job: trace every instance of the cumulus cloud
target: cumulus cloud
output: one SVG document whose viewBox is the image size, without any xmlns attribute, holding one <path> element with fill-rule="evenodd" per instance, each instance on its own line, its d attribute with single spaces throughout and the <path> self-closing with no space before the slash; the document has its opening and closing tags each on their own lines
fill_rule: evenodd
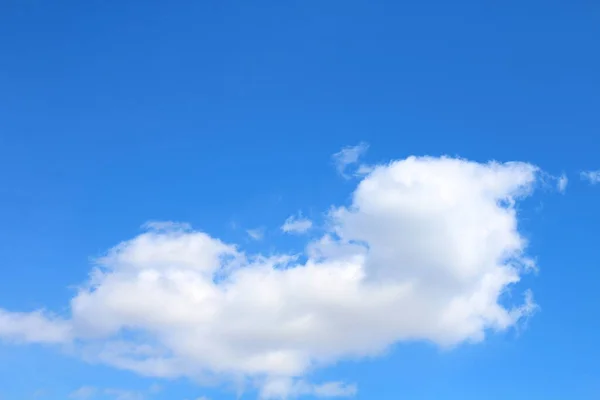
<svg viewBox="0 0 600 400">
<path fill-rule="evenodd" d="M 396 342 L 420 340 L 446 347 L 483 340 L 487 332 L 509 329 L 536 309 L 530 294 L 522 301 L 511 305 L 502 295 L 535 265 L 526 253 L 527 242 L 518 231 L 517 201 L 531 193 L 538 181 L 539 169 L 527 163 L 479 163 L 453 158 L 413 157 L 374 167 L 356 187 L 349 205 L 331 208 L 328 217 L 328 231 L 321 237 L 309 240 L 304 261 L 286 254 L 264 255 L 243 253 L 240 248 L 182 224 L 150 225 L 147 231 L 112 248 L 100 260 L 71 302 L 69 321 L 54 319 L 39 313 L 17 314 L 4 311 L 0 315 L 0 335 L 40 342 L 40 334 L 31 333 L 41 325 L 54 332 L 47 341 L 66 341 L 75 336 L 85 357 L 150 377 L 188 377 L 194 380 L 217 379 L 254 385 L 263 398 L 287 398 L 308 394 L 325 397 L 348 396 L 357 392 L 355 386 L 342 383 L 309 383 L 303 379 L 311 370 L 342 360 L 377 355 Z M 6 320 L 20 321 L 12 331 L 6 329 Z"/>
<path fill-rule="evenodd" d="M 67 341 L 71 338 L 71 326 L 69 322 L 49 314 L 42 310 L 26 313 L 8 312 L 4 310 L 0 309 L 0 339 L 21 342 L 46 343 L 61 343 Z"/>
<path fill-rule="evenodd" d="M 355 146 L 347 146 L 343 148 L 338 152 L 332 155 L 333 160 L 337 170 L 340 175 L 347 179 L 350 177 L 347 173 L 348 167 L 359 162 L 362 155 L 368 150 L 369 146 L 367 143 L 362 142 Z M 358 175 L 363 175 L 369 172 L 370 167 L 362 165 L 358 169 Z"/>
<path fill-rule="evenodd" d="M 593 185 L 600 183 L 600 170 L 597 170 L 593 171 L 582 171 L 580 175 L 582 179 L 588 182 Z"/>
<path fill-rule="evenodd" d="M 286 219 L 284 223 L 281 227 L 281 230 L 286 233 L 290 233 L 299 234 L 305 233 L 310 230 L 313 224 L 311 220 L 304 217 L 300 214 L 296 216 L 291 216 Z"/>
</svg>

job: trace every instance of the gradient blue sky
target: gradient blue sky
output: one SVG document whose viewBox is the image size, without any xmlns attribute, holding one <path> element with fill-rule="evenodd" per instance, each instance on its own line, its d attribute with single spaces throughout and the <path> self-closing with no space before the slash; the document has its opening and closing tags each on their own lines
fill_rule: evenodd
<svg viewBox="0 0 600 400">
<path fill-rule="evenodd" d="M 527 324 L 448 351 L 424 343 L 399 343 L 384 356 L 345 362 L 314 372 L 317 381 L 342 380 L 358 384 L 357 399 L 568 400 L 600 399 L 598 291 L 600 256 L 598 242 L 600 188 L 580 179 L 581 171 L 600 169 L 600 52 L 600 6 L 594 1 L 506 1 L 493 5 L 473 0 L 404 2 L 384 1 L 73 1 L 5 0 L 0 9 L 0 308 L 18 312 L 46 308 L 60 313 L 67 309 L 75 285 L 87 279 L 91 258 L 140 233 L 140 226 L 148 220 L 183 221 L 249 251 L 299 251 L 305 242 L 278 232 L 283 220 L 299 211 L 317 222 L 332 204 L 346 204 L 357 182 L 341 178 L 330 157 L 344 146 L 370 143 L 364 162 L 378 163 L 413 155 L 458 156 L 477 161 L 523 161 L 537 165 L 552 175 L 568 174 L 567 191 L 541 190 L 518 206 L 520 230 L 530 241 L 528 253 L 537 259 L 540 273 L 525 276 L 523 284 L 532 289 L 540 309 Z M 237 395 L 226 386 L 200 387 L 185 379 L 165 380 L 146 378 L 107 366 L 90 364 L 53 346 L 0 344 L 0 399 L 64 399 L 81 386 L 136 391 L 150 399 L 232 399 Z M 264 241 L 252 241 L 245 230 L 264 228 Z M 101 398 L 118 398 L 115 392 Z"/>
</svg>

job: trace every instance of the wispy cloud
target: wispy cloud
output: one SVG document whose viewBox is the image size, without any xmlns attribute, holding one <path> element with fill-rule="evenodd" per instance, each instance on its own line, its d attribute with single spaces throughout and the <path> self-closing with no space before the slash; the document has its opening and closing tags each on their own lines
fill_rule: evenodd
<svg viewBox="0 0 600 400">
<path fill-rule="evenodd" d="M 581 179 L 582 179 L 589 182 L 590 184 L 594 185 L 600 183 L 600 170 L 594 170 L 590 171 L 582 171 L 580 174 Z"/>
<path fill-rule="evenodd" d="M 566 175 L 567 174 L 562 174 L 557 180 L 557 189 L 560 193 L 564 193 L 568 184 L 568 179 Z"/>
<path fill-rule="evenodd" d="M 341 382 L 329 382 L 324 384 L 318 385 L 313 385 L 312 392 L 317 397 L 350 397 L 356 395 L 357 391 L 356 385 L 352 384 L 348 384 Z"/>
<path fill-rule="evenodd" d="M 103 394 L 110 396 L 115 400 L 145 400 L 145 395 L 141 392 L 129 390 L 115 389 L 105 389 Z"/>
<path fill-rule="evenodd" d="M 152 384 L 147 391 L 141 391 L 112 388 L 101 389 L 91 386 L 83 386 L 69 394 L 69 399 L 80 400 L 89 400 L 93 398 L 99 397 L 103 399 L 109 398 L 112 400 L 142 400 L 146 399 L 146 394 L 153 395 L 159 393 L 163 388 L 157 384 Z"/>
<path fill-rule="evenodd" d="M 152 384 L 148 390 L 150 394 L 156 394 L 162 391 L 162 386 L 159 385 L 155 383 L 156 384 Z"/>
<path fill-rule="evenodd" d="M 320 398 L 330 398 L 351 397 L 356 395 L 357 391 L 356 385 L 342 382 L 329 382 L 321 384 L 312 384 L 302 380 L 298 380 L 283 378 L 285 379 L 277 379 L 268 381 L 261 390 L 260 397 L 266 399 L 292 398 L 308 396 Z"/>
<path fill-rule="evenodd" d="M 262 240 L 264 238 L 265 230 L 265 229 L 261 227 L 262 228 L 250 229 L 246 230 L 246 232 L 251 239 L 258 241 Z"/>
<path fill-rule="evenodd" d="M 97 393 L 97 389 L 93 387 L 89 386 L 83 386 L 76 390 L 71 393 L 70 392 L 69 399 L 84 400 L 90 399 Z"/>
<path fill-rule="evenodd" d="M 296 216 L 291 216 L 286 219 L 284 223 L 281 227 L 281 230 L 286 233 L 300 234 L 305 233 L 310 230 L 313 224 L 311 220 L 303 217 L 301 213 Z"/>
<path fill-rule="evenodd" d="M 357 164 L 364 153 L 368 150 L 369 146 L 366 142 L 362 142 L 355 146 L 347 146 L 343 148 L 338 152 L 332 155 L 333 160 L 337 170 L 340 175 L 347 179 L 351 177 L 348 175 L 347 170 L 350 165 Z M 360 166 L 358 170 L 365 170 L 365 166 Z"/>
</svg>

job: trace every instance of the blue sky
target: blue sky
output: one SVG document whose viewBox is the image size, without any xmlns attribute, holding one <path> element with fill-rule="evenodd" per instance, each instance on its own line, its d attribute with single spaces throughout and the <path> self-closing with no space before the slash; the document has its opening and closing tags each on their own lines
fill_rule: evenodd
<svg viewBox="0 0 600 400">
<path fill-rule="evenodd" d="M 597 228 L 600 224 L 598 176 L 581 174 L 599 170 L 600 55 L 595 50 L 600 33 L 600 11 L 594 2 L 508 1 L 492 6 L 475 1 L 371 2 L 193 1 L 49 2 L 8 0 L 0 6 L 0 399 L 212 399 L 340 396 L 361 399 L 594 399 L 600 397 L 597 335 L 599 320 Z M 130 356 L 107 351 L 117 343 L 150 348 L 152 353 Z M 153 360 L 155 353 L 168 358 L 163 369 L 133 362 Z M 92 282 L 89 274 L 99 262 L 106 274 Z M 209 280 L 216 268 L 223 268 L 223 282 Z M 569 179 L 565 191 L 558 188 L 562 174 Z M 366 276 L 355 282 L 349 271 Z M 529 289 L 534 300 L 522 300 Z"/>
</svg>

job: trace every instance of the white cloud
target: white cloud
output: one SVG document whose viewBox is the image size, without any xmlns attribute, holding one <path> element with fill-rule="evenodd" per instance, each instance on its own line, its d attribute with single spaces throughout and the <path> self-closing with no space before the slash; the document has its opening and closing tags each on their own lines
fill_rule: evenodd
<svg viewBox="0 0 600 400">
<path fill-rule="evenodd" d="M 367 143 L 362 142 L 355 146 L 348 146 L 343 148 L 338 152 L 332 155 L 333 160 L 337 170 L 340 175 L 348 179 L 349 177 L 346 172 L 349 166 L 357 163 L 362 155 L 368 150 L 369 146 Z M 366 166 L 359 166 L 359 175 L 362 175 L 366 173 L 370 167 Z"/>
<path fill-rule="evenodd" d="M 177 230 L 180 231 L 190 231 L 192 228 L 190 224 L 181 222 L 167 221 L 147 221 L 143 226 L 144 229 L 156 231 L 163 231 L 165 232 Z"/>
<path fill-rule="evenodd" d="M 103 398 L 109 397 L 114 400 L 144 400 L 146 397 L 143 391 L 139 391 L 109 388 L 103 390 L 90 386 L 84 386 L 72 392 L 69 396 L 69 398 L 77 400 L 85 400 L 90 399 L 99 395 Z M 151 395 L 159 393 L 163 388 L 157 384 L 152 384 L 149 388 L 147 392 Z"/>
<path fill-rule="evenodd" d="M 582 179 L 587 181 L 591 184 L 594 185 L 600 183 L 600 170 L 595 170 L 597 171 L 582 171 L 580 175 Z"/>
<path fill-rule="evenodd" d="M 311 384 L 301 380 L 297 380 L 286 378 L 280 378 L 267 381 L 263 386 L 259 395 L 261 399 L 271 399 L 292 398 L 304 396 L 311 396 L 321 398 L 352 397 L 357 393 L 357 389 L 355 385 L 346 384 L 342 382 L 329 382 L 322 384 Z"/>
<path fill-rule="evenodd" d="M 328 382 L 328 383 L 317 385 L 312 385 L 311 393 L 317 397 L 349 397 L 353 396 L 357 393 L 357 389 L 355 385 L 351 384 L 346 384 L 342 382 Z"/>
<path fill-rule="evenodd" d="M 313 224 L 311 220 L 303 217 L 300 213 L 298 216 L 291 216 L 286 219 L 284 223 L 281 227 L 281 230 L 286 233 L 290 233 L 299 234 L 305 233 L 310 230 Z"/>
<path fill-rule="evenodd" d="M 362 165 L 359 165 L 355 172 L 355 176 L 360 177 L 366 176 L 367 175 L 373 171 L 374 167 L 374 166 L 364 164 L 360 164 Z"/>
<path fill-rule="evenodd" d="M 8 312 L 0 309 L 0 339 L 2 339 L 19 342 L 48 343 L 61 343 L 69 340 L 71 336 L 71 327 L 69 322 L 45 313 L 43 310 L 27 313 Z"/>
<path fill-rule="evenodd" d="M 263 256 L 245 254 L 233 245 L 181 225 L 151 226 L 150 230 L 111 249 L 92 272 L 89 280 L 72 299 L 70 321 L 46 318 L 43 314 L 0 313 L 0 335 L 38 342 L 48 334 L 32 333 L 41 326 L 55 332 L 48 341 L 68 340 L 74 335 L 84 357 L 153 377 L 187 377 L 197 380 L 210 377 L 257 385 L 263 398 L 283 398 L 306 394 L 325 397 L 353 395 L 357 388 L 340 383 L 310 384 L 301 379 L 312 369 L 345 359 L 376 355 L 396 342 L 420 340 L 447 346 L 483 339 L 489 330 L 504 331 L 536 309 L 529 295 L 522 304 L 507 305 L 501 297 L 534 263 L 525 253 L 527 242 L 519 233 L 516 201 L 532 192 L 539 175 L 536 167 L 526 163 L 484 164 L 449 158 L 414 157 L 374 167 L 354 191 L 350 205 L 331 209 L 327 234 L 307 244 L 307 261 L 301 263 L 286 255 Z M 6 321 L 20 321 L 12 331 L 6 328 Z M 29 318 L 36 323 L 23 323 Z"/>
<path fill-rule="evenodd" d="M 255 229 L 248 229 L 246 232 L 251 239 L 258 241 L 262 240 L 264 237 L 264 232 L 265 232 L 264 228 L 259 228 Z"/>
<path fill-rule="evenodd" d="M 566 175 L 564 174 L 561 175 L 561 176 L 557 178 L 557 190 L 562 193 L 563 193 L 567 190 L 566 189 L 568 183 L 568 179 Z"/>
<path fill-rule="evenodd" d="M 91 399 L 97 392 L 96 388 L 89 386 L 84 386 L 72 392 L 69 396 L 69 398 L 79 400 L 84 400 Z"/>
</svg>

